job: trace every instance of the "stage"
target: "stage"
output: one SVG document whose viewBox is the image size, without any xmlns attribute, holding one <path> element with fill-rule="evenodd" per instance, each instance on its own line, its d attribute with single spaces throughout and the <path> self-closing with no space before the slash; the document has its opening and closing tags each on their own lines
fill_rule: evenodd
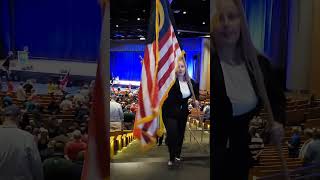
<svg viewBox="0 0 320 180">
<path fill-rule="evenodd" d="M 96 73 L 97 64 L 95 63 L 86 62 L 68 61 L 40 59 L 30 59 L 27 64 L 22 64 L 17 60 L 12 60 L 10 63 L 10 68 L 13 80 L 16 81 L 25 81 L 28 79 L 35 79 L 37 83 L 46 84 L 49 79 L 56 81 L 64 77 L 64 75 L 70 70 L 70 82 L 72 86 L 78 86 L 84 83 L 90 83 L 90 81 L 95 79 Z M 115 87 L 126 87 L 130 85 L 134 88 L 140 86 L 140 81 L 120 80 L 116 78 L 113 82 Z M 5 72 L 2 72 L 2 79 L 6 78 L 5 77 Z M 5 60 L 1 60 L 0 63 L 2 64 Z"/>
</svg>

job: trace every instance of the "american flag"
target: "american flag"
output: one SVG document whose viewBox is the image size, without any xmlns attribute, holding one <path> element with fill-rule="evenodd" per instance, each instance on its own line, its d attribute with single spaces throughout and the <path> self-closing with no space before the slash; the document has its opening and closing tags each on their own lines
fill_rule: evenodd
<svg viewBox="0 0 320 180">
<path fill-rule="evenodd" d="M 90 115 L 90 120 L 88 123 L 88 147 L 85 155 L 85 159 L 83 168 L 82 173 L 81 180 L 110 180 L 110 138 L 109 131 L 110 127 L 109 122 L 109 113 L 108 96 L 110 92 L 109 88 L 106 87 L 109 82 L 108 77 L 106 77 L 107 73 L 108 65 L 106 59 L 109 59 L 110 37 L 110 21 L 109 23 L 110 15 L 110 0 L 99 0 L 101 7 L 102 14 L 103 18 L 100 43 L 100 52 L 97 69 L 96 76 L 95 85 L 93 94 L 93 98 Z"/>
<path fill-rule="evenodd" d="M 168 3 L 168 0 L 152 0 L 151 13 L 147 42 L 144 53 L 144 58 L 142 68 L 140 87 L 138 97 L 138 103 L 139 107 L 136 115 L 136 119 L 134 129 L 134 135 L 141 143 L 145 147 L 149 147 L 154 144 L 156 134 L 160 135 L 163 131 L 163 124 L 161 118 L 158 118 L 162 105 L 165 100 L 170 89 L 174 83 L 176 78 L 175 73 L 175 68 L 179 57 L 180 59 L 183 55 L 176 37 L 173 25 L 174 23 Z"/>
<path fill-rule="evenodd" d="M 61 90 L 65 91 L 66 88 L 70 78 L 70 72 L 68 72 L 64 77 L 61 81 L 60 79 L 60 85 L 59 85 Z"/>
</svg>

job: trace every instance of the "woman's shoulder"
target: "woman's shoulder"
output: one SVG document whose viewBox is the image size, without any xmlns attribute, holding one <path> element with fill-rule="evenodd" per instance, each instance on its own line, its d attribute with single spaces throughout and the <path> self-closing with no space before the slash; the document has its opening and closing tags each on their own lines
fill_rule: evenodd
<svg viewBox="0 0 320 180">
<path fill-rule="evenodd" d="M 260 64 L 261 65 L 265 66 L 269 66 L 270 67 L 271 66 L 270 59 L 270 58 L 263 54 L 258 54 L 258 56 L 257 57 Z"/>
<path fill-rule="evenodd" d="M 271 61 L 270 63 L 270 58 L 263 54 L 258 54 L 258 58 L 257 56 L 259 64 L 262 71 L 265 75 L 269 73 L 271 73 L 272 69 L 273 69 L 272 66 Z"/>
</svg>

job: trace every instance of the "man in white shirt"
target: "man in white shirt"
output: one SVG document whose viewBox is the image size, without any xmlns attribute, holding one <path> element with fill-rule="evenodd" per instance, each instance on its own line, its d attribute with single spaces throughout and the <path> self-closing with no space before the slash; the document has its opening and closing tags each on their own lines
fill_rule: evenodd
<svg viewBox="0 0 320 180">
<path fill-rule="evenodd" d="M 62 101 L 60 105 L 60 109 L 64 111 L 65 111 L 69 110 L 73 108 L 73 105 L 71 99 L 72 101 L 72 96 L 71 95 L 67 95 L 65 100 Z"/>
<path fill-rule="evenodd" d="M 23 87 L 23 82 L 22 82 L 17 86 L 16 95 L 18 100 L 21 101 L 25 101 L 27 97 L 26 93 Z"/>
<path fill-rule="evenodd" d="M 40 155 L 36 145 L 34 137 L 28 132 L 18 129 L 17 125 L 20 113 L 19 107 L 12 105 L 4 109 L 4 120 L 3 125 L 0 126 L 0 180 L 43 180 L 43 173 Z"/>
<path fill-rule="evenodd" d="M 113 94 L 111 97 L 110 106 L 110 124 L 111 130 L 115 131 L 118 130 L 122 130 L 123 126 L 124 115 L 123 112 L 121 104 L 115 101 L 115 97 L 116 98 Z"/>
<path fill-rule="evenodd" d="M 75 103 L 77 106 L 78 103 L 83 104 L 81 103 L 85 103 L 85 98 L 81 93 L 80 95 L 80 91 L 79 89 L 78 94 L 75 94 L 73 98 L 74 105 Z"/>
<path fill-rule="evenodd" d="M 85 97 L 89 96 L 89 92 L 90 94 L 88 85 L 85 85 L 81 88 L 80 93 L 81 94 Z"/>
</svg>

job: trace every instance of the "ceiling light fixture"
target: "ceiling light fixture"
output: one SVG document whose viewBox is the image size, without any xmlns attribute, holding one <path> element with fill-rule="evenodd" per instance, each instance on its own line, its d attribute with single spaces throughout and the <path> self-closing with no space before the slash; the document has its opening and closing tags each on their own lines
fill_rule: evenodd
<svg viewBox="0 0 320 180">
<path fill-rule="evenodd" d="M 137 20 L 140 21 L 140 18 L 138 16 Z"/>
<path fill-rule="evenodd" d="M 183 10 L 183 14 L 186 14 L 188 12 L 184 11 Z"/>
<path fill-rule="evenodd" d="M 140 37 L 140 40 L 145 40 L 145 38 L 144 37 Z"/>
<path fill-rule="evenodd" d="M 207 23 L 203 22 L 201 23 L 204 25 Z"/>
<path fill-rule="evenodd" d="M 120 25 L 116 25 L 117 29 L 119 26 Z"/>
</svg>

